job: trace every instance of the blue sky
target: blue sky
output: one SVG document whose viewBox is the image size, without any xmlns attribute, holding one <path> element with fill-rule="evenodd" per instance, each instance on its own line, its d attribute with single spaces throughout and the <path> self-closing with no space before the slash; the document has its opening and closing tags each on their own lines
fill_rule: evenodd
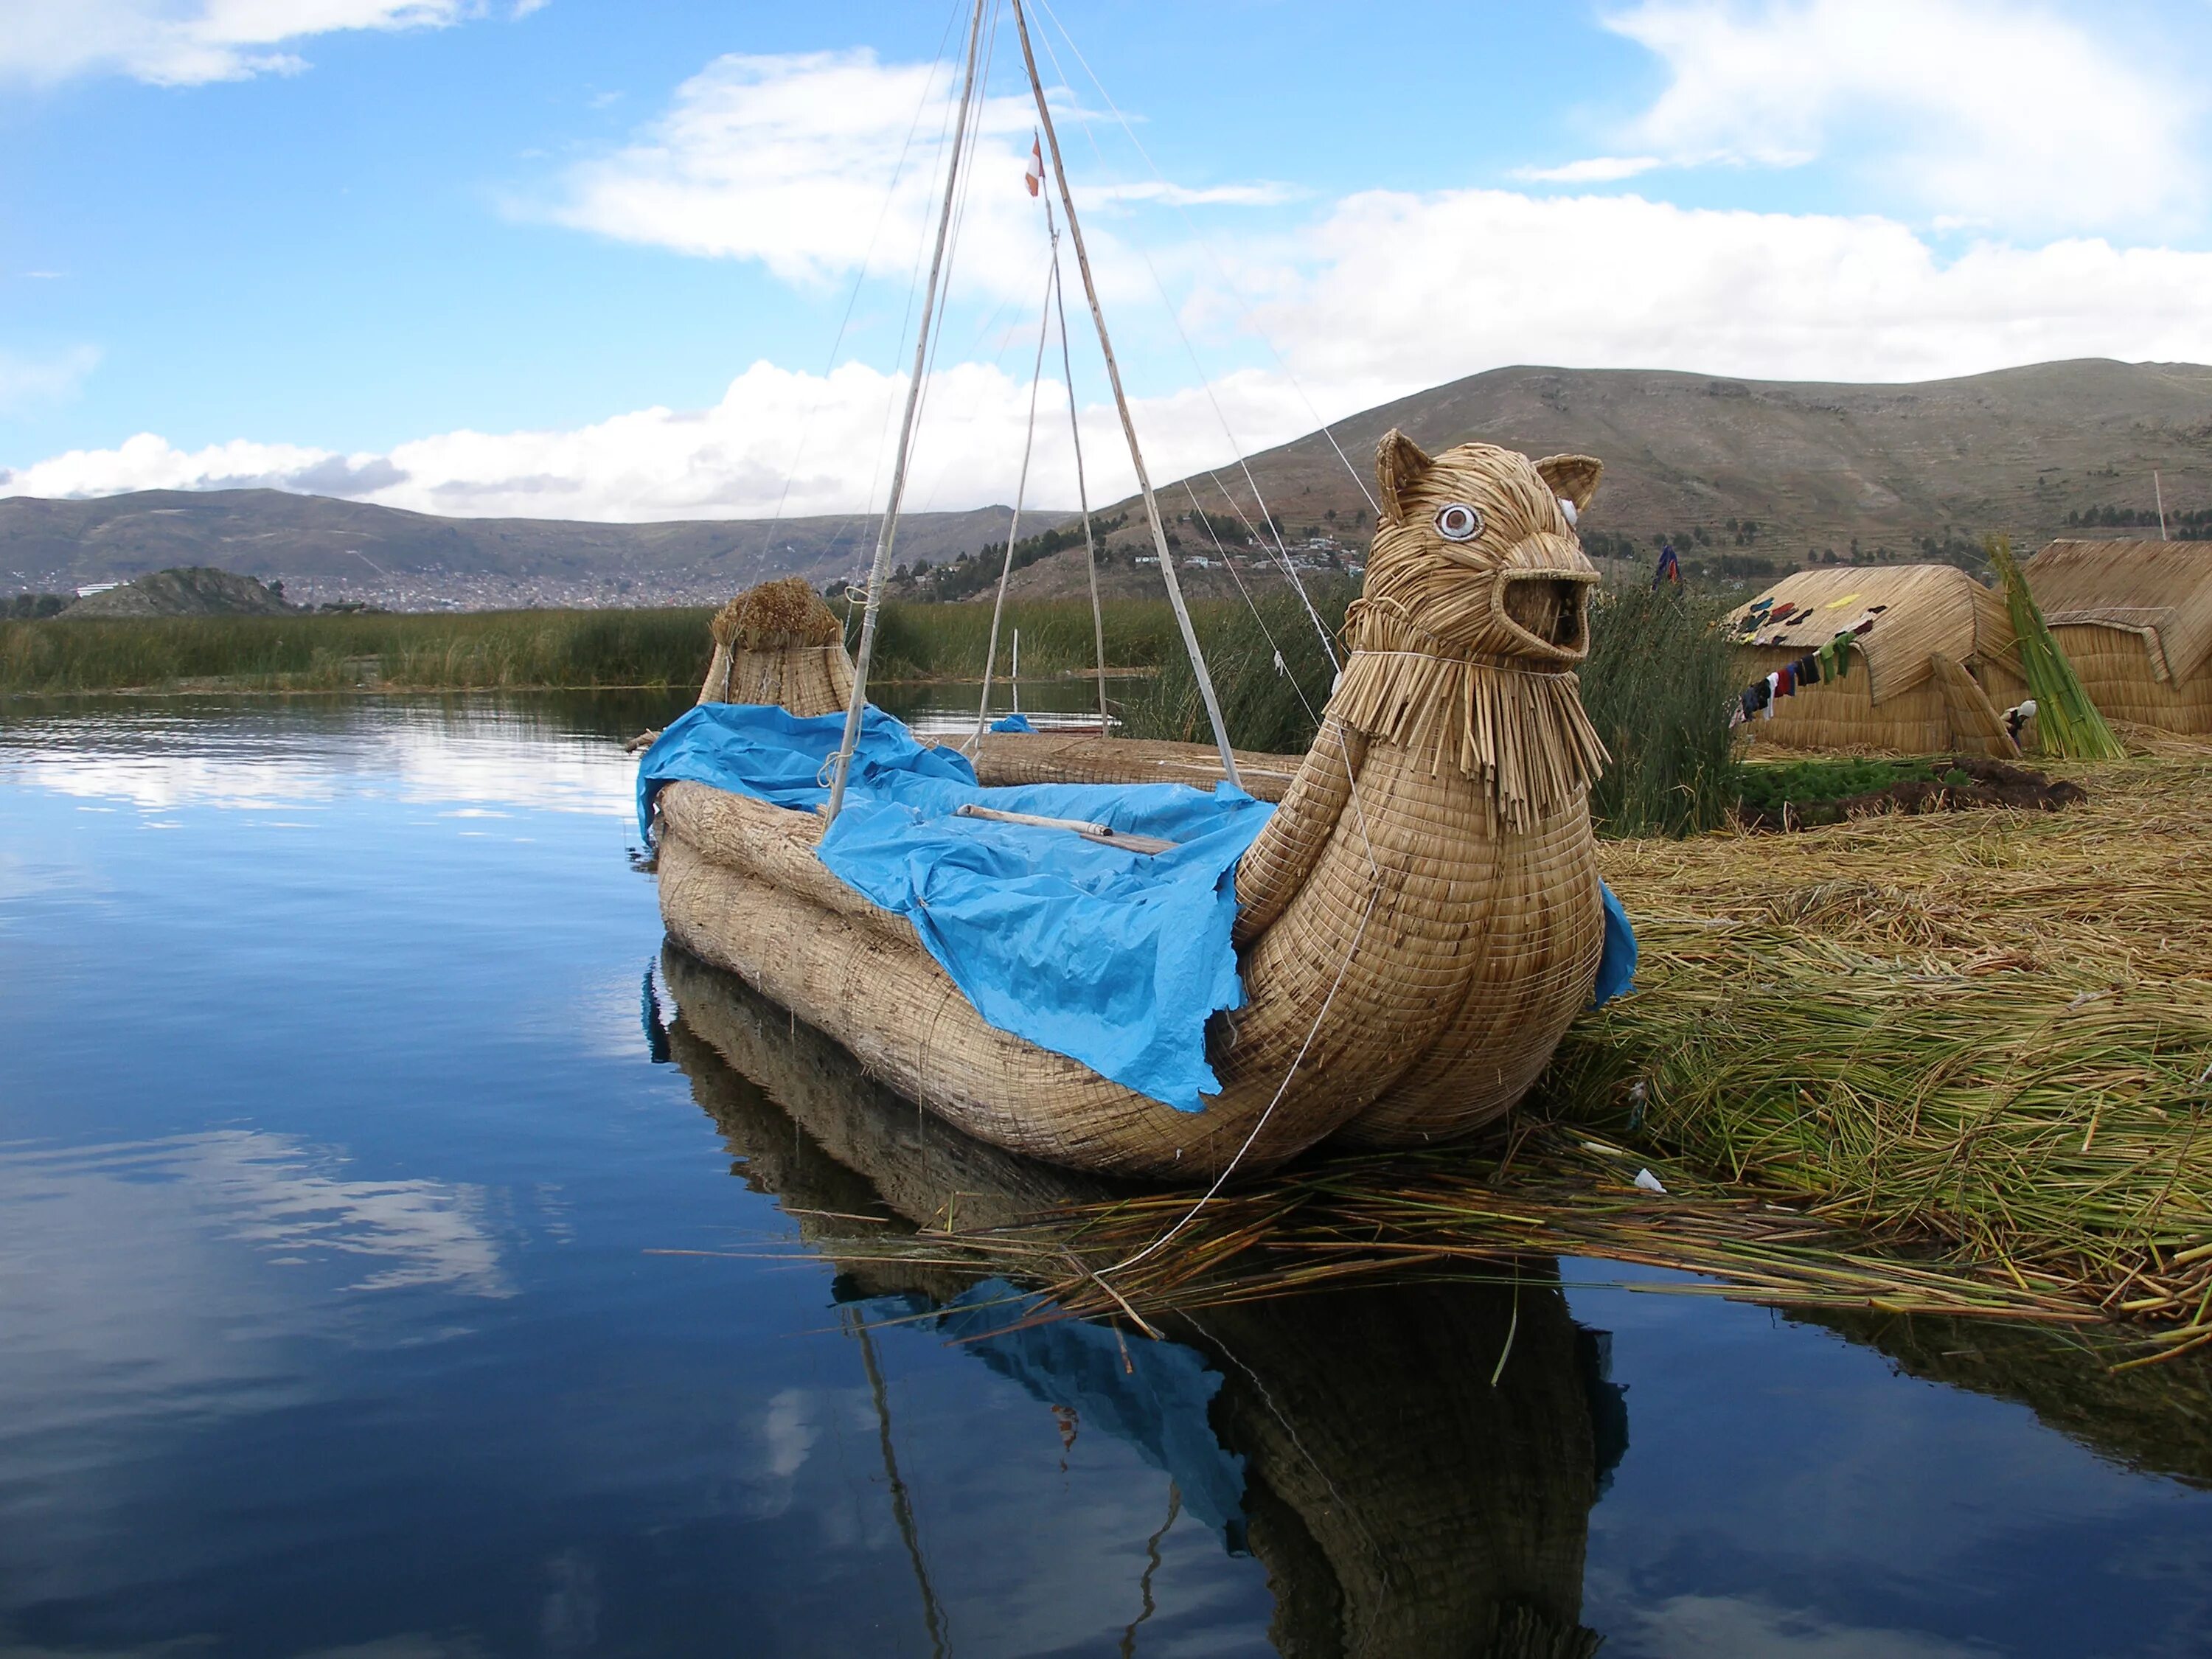
<svg viewBox="0 0 2212 1659">
<path fill-rule="evenodd" d="M 0 492 L 51 495 L 273 483 L 439 511 L 633 519 L 845 510 L 878 495 L 962 5 L 949 0 L 816 7 L 556 0 L 9 0 L 0 37 Z M 1031 11 L 1142 428 L 1170 473 L 1455 376 L 1514 362 L 1673 368 L 1778 378 L 1916 379 L 2070 355 L 2212 361 L 2206 159 L 2212 8 L 2201 0 L 2070 9 L 1984 0 L 1653 0 L 1599 7 L 1059 0 Z M 1019 175 L 1030 129 L 1010 20 L 1002 21 L 912 504 L 947 507 L 1010 498 L 1019 457 L 1047 245 Z M 1123 485 L 1094 345 L 1078 334 L 1075 395 L 1109 494 Z M 1033 495 L 1070 501 L 1064 391 L 1048 358 Z M 909 130 L 921 134 L 895 195 L 890 174 Z"/>
</svg>

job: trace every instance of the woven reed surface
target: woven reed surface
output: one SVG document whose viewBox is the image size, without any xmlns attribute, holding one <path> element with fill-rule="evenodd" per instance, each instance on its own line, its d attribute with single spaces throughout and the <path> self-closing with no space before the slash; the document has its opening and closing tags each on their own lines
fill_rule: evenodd
<svg viewBox="0 0 2212 1659">
<path fill-rule="evenodd" d="M 1875 703 L 1864 664 L 1855 659 L 1842 680 L 1829 679 L 1774 702 L 1771 720 L 1762 712 L 1745 727 L 1753 745 L 1808 750 L 1866 750 L 1919 756 L 1978 742 L 1971 732 L 1954 735 L 1952 702 L 1931 665 L 1914 688 Z M 2027 687 L 2008 661 L 1985 659 L 1963 666 L 1995 709 L 2012 707 L 2027 696 Z M 1736 653 L 1746 685 L 1806 655 L 1802 648 L 1739 647 Z"/>
<path fill-rule="evenodd" d="M 1777 647 L 1761 657 L 1776 665 L 1813 652 L 1881 605 L 1872 629 L 1855 642 L 1853 671 L 1868 674 L 1875 706 L 1927 683 L 1930 655 L 1939 653 L 1959 662 L 1990 661 L 2003 664 L 2014 677 L 2019 672 L 2010 620 L 2001 596 L 1952 565 L 1831 567 L 1796 571 L 1729 615 L 1725 625 L 1735 629 L 1761 599 L 1811 611 L 1809 620 L 1778 629 L 1761 629 L 1747 651 Z"/>
<path fill-rule="evenodd" d="M 2055 635 L 2068 626 L 2093 625 L 2134 635 L 2148 656 L 2150 678 L 2180 687 L 2205 672 L 2212 653 L 2212 542 L 2059 540 L 2050 544 L 2022 567 L 2032 593 Z M 2071 658 L 2070 635 L 2059 635 Z M 2112 714 L 2092 692 L 2101 712 Z"/>
<path fill-rule="evenodd" d="M 1965 753 L 2001 759 L 2018 759 L 2020 751 L 1988 694 L 1963 665 L 1938 653 L 1930 660 L 1932 677 L 1942 692 L 1946 706 L 1952 746 Z"/>
<path fill-rule="evenodd" d="M 2158 678 L 2142 635 L 2108 625 L 2054 623 L 2051 631 L 2094 704 L 2107 720 L 2180 735 L 2212 736 L 2212 668 L 2203 668 L 2175 683 Z"/>
<path fill-rule="evenodd" d="M 854 679 L 852 664 L 841 643 L 823 647 L 802 646 L 756 649 L 718 644 L 700 696 L 699 702 L 781 706 L 804 718 L 844 712 L 848 703 Z"/>
<path fill-rule="evenodd" d="M 979 781 L 990 787 L 1047 782 L 1122 783 L 1180 782 L 1210 790 L 1224 777 L 1216 748 L 1202 744 L 1081 736 L 986 732 L 980 747 L 958 744 L 972 754 Z M 1257 799 L 1281 800 L 1304 757 L 1233 750 L 1243 788 Z"/>
<path fill-rule="evenodd" d="M 1485 444 L 1463 444 L 1431 459 L 1395 431 L 1383 438 L 1377 462 L 1383 507 L 1359 599 L 1348 610 L 1346 635 L 1352 651 L 1329 708 L 1346 728 L 1419 750 L 1435 770 L 1449 765 L 1481 780 L 1494 813 L 1519 828 L 1584 795 L 1607 758 L 1583 709 L 1572 668 L 1587 656 L 1586 598 L 1596 572 L 1581 550 L 1551 481 L 1525 456 Z M 1470 540 L 1449 541 L 1437 530 L 1438 514 L 1454 505 L 1474 509 L 1480 529 Z M 1596 464 L 1581 457 L 1552 459 L 1573 465 L 1575 484 L 1585 498 L 1595 486 Z"/>
<path fill-rule="evenodd" d="M 715 615 L 709 627 L 717 645 L 734 645 L 747 651 L 776 650 L 794 647 L 820 647 L 842 643 L 842 628 L 837 617 L 803 578 L 793 576 L 760 584 L 733 599 Z"/>
</svg>

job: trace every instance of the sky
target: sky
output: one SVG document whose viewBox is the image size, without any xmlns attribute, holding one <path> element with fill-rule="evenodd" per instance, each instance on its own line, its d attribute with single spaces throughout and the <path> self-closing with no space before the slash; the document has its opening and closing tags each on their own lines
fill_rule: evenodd
<svg viewBox="0 0 2212 1659">
<path fill-rule="evenodd" d="M 644 0 L 3 0 L 0 36 L 0 495 L 82 496 L 149 488 L 282 487 L 448 514 L 651 520 L 847 513 L 880 504 L 887 487 L 971 0 L 846 0 L 835 7 Z M 2212 362 L 2212 0 L 2033 4 L 1999 0 L 1654 0 L 1509 5 L 1405 0 L 1029 0 L 1033 32 L 1103 301 L 1153 474 L 1170 478 L 1432 385 L 1510 363 L 1657 368 L 1778 380 L 1912 380 L 2074 356 Z M 1040 334 L 1051 245 L 1022 177 L 1036 119 L 1006 0 L 990 0 L 981 100 L 906 501 L 912 510 L 1076 500 L 1059 336 Z M 1066 245 L 1073 386 L 1094 501 L 1125 494 L 1133 477 Z"/>
</svg>

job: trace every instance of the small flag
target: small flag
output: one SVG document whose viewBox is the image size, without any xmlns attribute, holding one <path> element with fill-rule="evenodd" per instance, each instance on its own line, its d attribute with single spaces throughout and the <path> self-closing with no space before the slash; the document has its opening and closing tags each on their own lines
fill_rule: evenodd
<svg viewBox="0 0 2212 1659">
<path fill-rule="evenodd" d="M 1671 581 L 1679 584 L 1681 580 L 1678 557 L 1669 541 L 1662 544 L 1653 583 L 1655 590 L 1663 583 Z"/>
<path fill-rule="evenodd" d="M 1033 134 L 1032 151 L 1025 170 L 1024 181 L 1029 195 L 1034 198 L 1039 195 L 1044 175 L 1044 167 L 1041 152 L 1041 141 Z"/>
</svg>

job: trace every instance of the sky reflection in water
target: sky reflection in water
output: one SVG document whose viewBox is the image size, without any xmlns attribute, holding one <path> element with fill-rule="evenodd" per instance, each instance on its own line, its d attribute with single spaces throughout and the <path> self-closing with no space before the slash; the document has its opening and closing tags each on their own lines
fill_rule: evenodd
<svg viewBox="0 0 2212 1659">
<path fill-rule="evenodd" d="M 650 880 L 631 868 L 629 734 L 673 711 L 639 699 L 15 705 L 0 733 L 0 1655 L 915 1654 L 1470 1652 L 1510 1640 L 1638 1655 L 2197 1652 L 2212 1593 L 2212 1499 L 2178 1478 L 2212 1479 L 2202 1414 L 2087 1445 L 2041 1425 L 2027 1403 L 1902 1376 L 1875 1346 L 1753 1310 L 1603 1289 L 1525 1290 L 1506 1376 L 1488 1386 L 1512 1308 L 1507 1291 L 1419 1287 L 1205 1316 L 1133 1368 L 1109 1333 L 966 1341 L 989 1291 L 841 1259 L 838 1242 L 950 1191 L 1022 1178 L 884 1103 L 826 1047 L 696 965 L 663 962 Z M 1966 1332 L 1912 1350 L 1917 1363 L 1966 1370 L 2002 1346 Z M 647 972 L 678 1014 L 653 1065 L 639 1011 Z M 2055 1414 L 2070 1374 L 2046 1365 L 2006 1386 Z M 774 1262 L 729 1253 L 803 1236 L 810 1253 Z"/>
</svg>

